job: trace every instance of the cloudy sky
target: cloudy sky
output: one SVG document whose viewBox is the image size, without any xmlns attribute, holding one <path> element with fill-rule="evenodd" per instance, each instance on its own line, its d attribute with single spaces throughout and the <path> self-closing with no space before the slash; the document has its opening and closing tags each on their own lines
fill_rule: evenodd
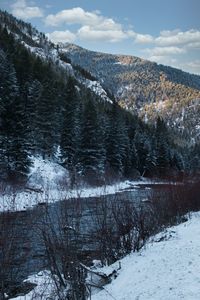
<svg viewBox="0 0 200 300">
<path fill-rule="evenodd" d="M 17 17 L 33 24 L 38 30 L 46 33 L 53 42 L 72 42 L 88 49 L 111 53 L 124 54 L 128 54 L 137 56 L 168 65 L 174 66 L 190 72 L 200 74 L 200 0 L 102 0 L 32 0 L 0 0 L 0 8 L 13 14 Z"/>
</svg>

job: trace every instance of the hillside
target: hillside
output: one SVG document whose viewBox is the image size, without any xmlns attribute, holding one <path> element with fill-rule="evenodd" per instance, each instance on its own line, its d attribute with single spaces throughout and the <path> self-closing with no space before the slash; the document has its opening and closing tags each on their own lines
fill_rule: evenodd
<svg viewBox="0 0 200 300">
<path fill-rule="evenodd" d="M 119 276 L 109 285 L 105 286 L 104 290 L 94 295 L 91 299 L 98 300 L 108 300 L 112 299 L 123 300 L 137 299 L 144 300 L 179 300 L 183 299 L 188 300 L 197 300 L 200 292 L 198 275 L 199 273 L 198 264 L 199 258 L 198 249 L 200 245 L 197 237 L 200 232 L 199 228 L 200 222 L 199 213 L 194 213 L 191 218 L 187 222 L 168 229 L 164 232 L 153 238 L 140 253 L 133 253 L 121 260 L 121 270 L 119 270 Z M 114 265 L 109 267 L 107 271 L 111 270 L 118 267 L 118 262 Z"/>
<path fill-rule="evenodd" d="M 72 44 L 60 45 L 60 51 L 64 53 L 71 59 L 72 63 L 79 65 L 87 70 L 100 81 L 103 87 L 110 91 L 116 98 L 122 107 L 137 113 L 144 118 L 145 121 L 150 120 L 156 121 L 158 114 L 167 122 L 169 126 L 178 130 L 188 142 L 199 141 L 200 135 L 199 124 L 200 94 L 200 76 L 190 74 L 174 68 L 157 64 L 134 56 L 114 55 L 90 51 Z"/>
</svg>

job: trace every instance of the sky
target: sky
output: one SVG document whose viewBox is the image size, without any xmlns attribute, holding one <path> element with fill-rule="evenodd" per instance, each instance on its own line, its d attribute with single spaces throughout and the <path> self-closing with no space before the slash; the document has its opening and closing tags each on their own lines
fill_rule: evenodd
<svg viewBox="0 0 200 300">
<path fill-rule="evenodd" d="M 141 57 L 149 60 L 179 68 L 192 73 L 200 74 L 200 0 L 64 0 L 66 1 L 58 0 L 0 0 L 0 9 L 6 10 L 19 18 L 29 22 L 39 30 L 47 34 L 49 38 L 55 43 L 62 42 L 68 42 L 77 44 L 90 50 L 118 54 L 127 54 Z"/>
</svg>

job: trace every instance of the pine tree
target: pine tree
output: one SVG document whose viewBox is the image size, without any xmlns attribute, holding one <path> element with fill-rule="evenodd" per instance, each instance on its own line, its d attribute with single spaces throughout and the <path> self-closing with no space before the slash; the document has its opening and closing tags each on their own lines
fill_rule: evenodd
<svg viewBox="0 0 200 300">
<path fill-rule="evenodd" d="M 61 141 L 60 143 L 62 164 L 70 171 L 71 179 L 71 185 L 73 186 L 76 180 L 76 175 L 78 159 L 78 155 L 80 143 L 80 116 L 81 114 L 80 109 L 81 109 L 79 96 L 75 86 L 75 81 L 71 78 L 69 78 L 64 96 L 63 119 L 63 123 L 61 129 Z"/>
<path fill-rule="evenodd" d="M 43 88 L 41 83 L 36 79 L 34 80 L 26 83 L 24 87 L 23 92 L 22 94 L 25 99 L 25 105 L 26 125 L 27 146 L 27 150 L 31 151 L 32 153 L 36 153 L 37 147 L 37 133 L 38 135 L 37 128 L 37 120 L 38 109 L 40 105 L 40 102 Z"/>
<path fill-rule="evenodd" d="M 9 154 L 11 161 L 11 176 L 15 179 L 19 175 L 21 179 L 25 178 L 29 171 L 29 168 L 31 164 L 29 157 L 29 153 L 28 148 L 26 130 L 26 118 L 24 106 L 24 103 L 22 102 L 20 97 L 17 97 L 14 102 L 12 106 L 13 116 L 13 123 L 14 127 L 12 129 L 11 139 L 12 141 L 11 146 L 9 150 Z"/>
<path fill-rule="evenodd" d="M 99 176 L 101 177 L 103 175 L 105 166 L 105 152 L 103 140 L 103 130 L 100 121 L 103 121 L 99 117 L 96 105 L 95 106 L 95 101 L 88 93 L 86 102 L 84 107 L 83 116 L 81 138 L 79 157 L 80 167 L 81 174 L 90 180 L 94 181 L 98 180 Z"/>
<path fill-rule="evenodd" d="M 17 81 L 16 74 L 14 68 L 7 58 L 3 51 L 0 51 L 0 156 L 1 176 L 6 179 L 7 178 L 16 178 L 16 174 L 25 176 L 28 171 L 29 163 L 28 154 L 26 150 L 24 149 L 25 145 L 24 126 L 24 109 L 23 105 L 20 101 L 19 91 L 19 87 Z"/>
<path fill-rule="evenodd" d="M 148 138 L 144 132 L 140 130 L 138 130 L 135 136 L 135 143 L 137 151 L 138 157 L 138 169 L 141 175 L 142 175 L 146 172 L 148 164 L 149 164 L 149 155 L 150 147 Z"/>
<path fill-rule="evenodd" d="M 36 148 L 37 152 L 42 154 L 43 159 L 50 158 L 52 157 L 55 151 L 56 147 L 57 136 L 58 132 L 56 132 L 56 125 L 58 121 L 56 113 L 57 99 L 56 91 L 55 86 L 51 77 L 49 79 L 45 78 L 42 84 L 42 93 L 37 106 L 36 115 L 36 133 L 35 138 L 37 143 Z"/>
<path fill-rule="evenodd" d="M 107 135 L 107 150 L 106 154 L 107 160 L 111 169 L 114 173 L 116 175 L 120 176 L 123 174 L 124 170 L 124 163 L 126 156 L 126 152 L 129 146 L 128 145 L 129 142 L 128 137 L 127 129 L 124 121 L 122 117 L 121 111 L 117 104 L 115 103 L 114 103 L 111 109 L 111 113 L 109 123 L 109 127 Z"/>
<path fill-rule="evenodd" d="M 170 164 L 170 157 L 169 144 L 168 132 L 164 121 L 160 118 L 157 119 L 156 128 L 156 136 L 157 144 L 156 148 L 157 164 L 161 172 L 169 168 Z"/>
</svg>

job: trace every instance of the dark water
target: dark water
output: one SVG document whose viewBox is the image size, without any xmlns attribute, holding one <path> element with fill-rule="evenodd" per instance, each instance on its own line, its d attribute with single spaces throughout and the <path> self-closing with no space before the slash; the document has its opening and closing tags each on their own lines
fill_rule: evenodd
<svg viewBox="0 0 200 300">
<path fill-rule="evenodd" d="M 109 214 L 109 210 L 113 203 L 122 203 L 125 201 L 134 202 L 136 206 L 143 201 L 148 199 L 151 195 L 152 191 L 157 193 L 166 197 L 166 186 L 140 186 L 131 190 L 121 192 L 114 195 L 110 195 L 99 197 L 65 200 L 46 205 L 39 205 L 33 209 L 21 212 L 9 213 L 0 214 L 1 238 L 1 242 L 2 254 L 5 246 L 5 252 L 10 251 L 10 263 L 9 267 L 3 265 L 5 270 L 3 276 L 8 275 L 8 285 L 15 285 L 19 284 L 31 274 L 38 272 L 47 267 L 47 263 L 43 238 L 41 234 L 44 226 L 53 226 L 53 230 L 56 232 L 60 230 L 60 226 L 64 226 L 67 232 L 79 232 L 80 239 L 79 243 L 80 251 L 80 259 L 86 263 L 91 262 L 93 258 L 98 258 L 98 247 L 94 237 L 98 225 L 96 221 L 98 215 L 100 219 L 104 213 Z M 1 260 L 6 258 L 4 256 L 0 256 Z M 112 219 L 109 220 L 112 224 Z"/>
</svg>

